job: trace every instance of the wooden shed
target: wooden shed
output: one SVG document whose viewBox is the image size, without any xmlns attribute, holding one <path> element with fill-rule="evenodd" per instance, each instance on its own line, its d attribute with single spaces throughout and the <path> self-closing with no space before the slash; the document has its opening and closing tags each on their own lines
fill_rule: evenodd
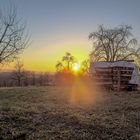
<svg viewBox="0 0 140 140">
<path fill-rule="evenodd" d="M 101 61 L 99 62 L 94 62 L 90 64 L 90 72 L 93 80 L 96 81 L 96 84 L 100 85 L 106 88 L 118 91 L 123 90 L 136 90 L 139 83 L 139 78 L 138 67 L 131 61 L 124 61 L 106 62 Z"/>
</svg>

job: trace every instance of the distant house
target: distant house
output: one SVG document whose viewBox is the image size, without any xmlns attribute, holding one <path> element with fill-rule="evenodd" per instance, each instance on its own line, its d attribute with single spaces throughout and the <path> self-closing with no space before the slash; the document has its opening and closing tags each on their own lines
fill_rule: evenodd
<svg viewBox="0 0 140 140">
<path fill-rule="evenodd" d="M 122 90 L 136 90 L 137 87 L 139 83 L 139 77 L 138 68 L 135 64 L 130 61 L 124 61 L 106 62 L 101 61 L 99 62 L 94 62 L 90 64 L 90 72 L 93 79 L 94 81 L 95 79 L 96 83 L 100 85 L 110 89 L 119 91 Z"/>
</svg>

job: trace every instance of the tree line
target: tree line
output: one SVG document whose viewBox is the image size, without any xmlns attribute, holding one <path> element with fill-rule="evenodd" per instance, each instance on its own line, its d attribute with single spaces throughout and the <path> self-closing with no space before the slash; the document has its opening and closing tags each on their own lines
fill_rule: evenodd
<svg viewBox="0 0 140 140">
<path fill-rule="evenodd" d="M 9 72 L 2 72 L 0 75 L 0 86 L 2 87 L 6 87 L 21 86 L 19 87 L 24 86 L 47 86 L 47 85 L 51 86 L 55 84 L 54 81 L 55 76 L 50 73 L 44 72 L 40 72 L 28 71 L 24 69 L 24 65 L 22 61 L 18 60 L 17 60 L 15 64 L 15 67 L 13 71 Z"/>
</svg>

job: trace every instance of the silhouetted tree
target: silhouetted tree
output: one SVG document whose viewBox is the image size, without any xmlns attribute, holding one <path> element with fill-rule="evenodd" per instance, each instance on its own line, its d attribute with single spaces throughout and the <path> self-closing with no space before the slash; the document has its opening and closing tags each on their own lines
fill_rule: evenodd
<svg viewBox="0 0 140 140">
<path fill-rule="evenodd" d="M 44 73 L 40 73 L 39 76 L 39 85 L 42 86 L 43 86 L 44 81 L 43 74 Z"/>
<path fill-rule="evenodd" d="M 74 62 L 75 61 L 74 56 L 70 55 L 72 54 L 68 52 L 66 52 L 65 56 L 62 57 L 62 61 L 66 63 L 66 67 L 68 71 L 69 70 L 70 72 L 71 67 Z"/>
<path fill-rule="evenodd" d="M 101 24 L 97 32 L 94 32 L 89 35 L 89 39 L 92 39 L 93 43 L 93 50 L 90 55 L 92 60 L 95 61 L 109 61 L 124 60 L 135 59 L 139 58 L 140 51 L 140 47 L 138 47 L 136 39 L 132 38 L 132 32 L 131 34 L 132 27 L 127 25 L 118 27 L 111 29 L 104 28 Z"/>
<path fill-rule="evenodd" d="M 3 11 L 3 14 L 1 11 L 0 20 L 0 64 L 2 64 L 13 61 L 17 56 L 19 54 L 25 49 L 28 43 L 29 39 L 28 35 L 25 32 L 26 27 L 17 17 L 17 13 L 16 8 L 15 8 L 11 6 L 7 11 Z"/>
<path fill-rule="evenodd" d="M 74 56 L 72 56 L 72 54 L 68 52 L 66 52 L 65 56 L 62 57 L 62 61 L 58 61 L 56 65 L 56 68 L 57 72 L 66 72 L 64 71 L 70 72 L 72 68 L 72 65 L 75 61 L 76 63 Z"/>
<path fill-rule="evenodd" d="M 90 64 L 90 60 L 88 59 L 86 60 L 85 60 L 81 63 L 81 67 L 83 74 L 89 74 Z"/>
<path fill-rule="evenodd" d="M 66 54 L 62 57 L 62 61 L 60 61 L 56 64 L 56 68 L 57 72 L 55 75 L 55 79 L 57 84 L 66 84 L 70 82 L 73 76 L 72 69 L 72 65 L 76 62 L 74 56 L 72 56 L 72 54 L 68 52 L 66 52 Z"/>
<path fill-rule="evenodd" d="M 30 80 L 29 82 L 30 78 L 30 72 L 28 71 L 23 71 L 23 80 L 22 78 L 24 85 L 24 86 L 28 86 L 30 83 L 29 84 Z"/>
<path fill-rule="evenodd" d="M 64 66 L 63 66 L 62 62 L 58 61 L 56 65 L 56 69 L 58 73 L 59 72 L 64 70 Z"/>
<path fill-rule="evenodd" d="M 35 72 L 31 72 L 30 74 L 31 78 L 31 85 L 35 85 L 36 83 L 36 77 Z"/>
<path fill-rule="evenodd" d="M 22 81 L 25 77 L 25 72 L 23 68 L 24 66 L 23 62 L 22 62 L 19 60 L 17 60 L 15 65 L 15 69 L 12 74 L 12 79 L 17 82 L 17 85 L 20 86 L 21 86 L 21 83 Z"/>
</svg>

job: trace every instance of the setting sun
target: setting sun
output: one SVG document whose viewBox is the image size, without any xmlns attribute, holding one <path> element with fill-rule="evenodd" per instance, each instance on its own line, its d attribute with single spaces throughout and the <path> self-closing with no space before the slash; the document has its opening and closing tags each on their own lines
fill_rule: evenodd
<svg viewBox="0 0 140 140">
<path fill-rule="evenodd" d="M 78 71 L 80 68 L 80 64 L 76 63 L 74 63 L 73 68 L 74 71 Z"/>
</svg>

